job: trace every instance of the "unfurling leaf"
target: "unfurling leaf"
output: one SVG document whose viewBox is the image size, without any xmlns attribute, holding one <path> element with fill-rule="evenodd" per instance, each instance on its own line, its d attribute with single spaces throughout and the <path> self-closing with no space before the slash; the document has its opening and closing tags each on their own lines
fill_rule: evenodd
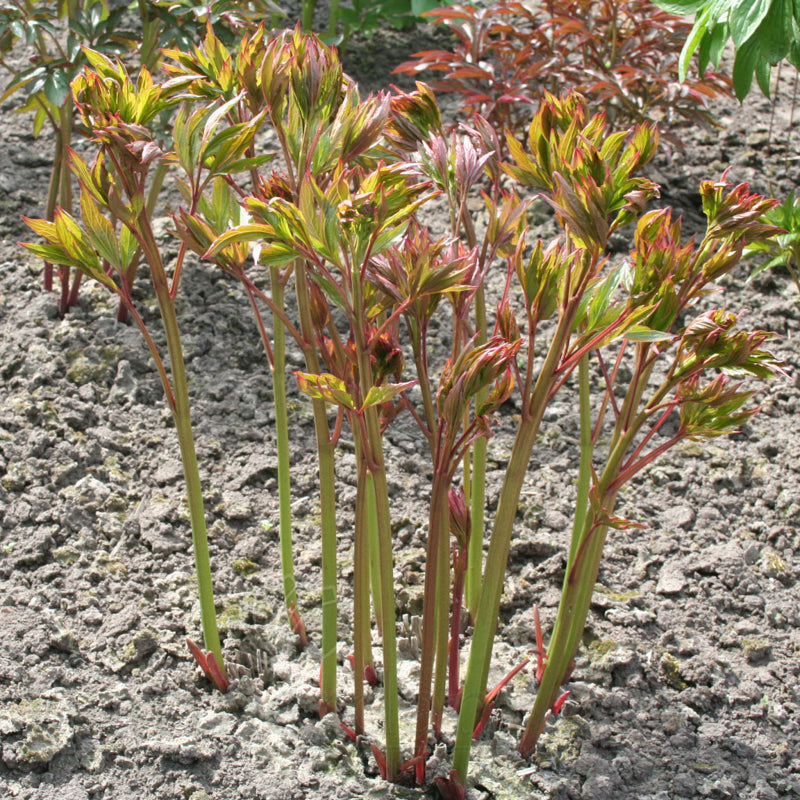
<svg viewBox="0 0 800 800">
<path fill-rule="evenodd" d="M 359 411 L 363 411 L 371 406 L 382 405 L 390 401 L 414 385 L 417 381 L 408 381 L 403 383 L 393 384 L 384 384 L 370 387 Z"/>
<path fill-rule="evenodd" d="M 300 390 L 313 399 L 320 399 L 337 406 L 353 411 L 357 410 L 356 403 L 348 391 L 344 381 L 329 373 L 315 374 L 294 372 Z"/>
</svg>

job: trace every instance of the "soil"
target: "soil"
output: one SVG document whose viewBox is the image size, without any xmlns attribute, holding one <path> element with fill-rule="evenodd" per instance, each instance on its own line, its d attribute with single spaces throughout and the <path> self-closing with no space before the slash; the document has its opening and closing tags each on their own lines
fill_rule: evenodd
<svg viewBox="0 0 800 800">
<path fill-rule="evenodd" d="M 205 265 L 193 270 L 180 308 L 204 483 L 220 621 L 230 662 L 247 666 L 228 694 L 212 692 L 184 647 L 185 636 L 200 637 L 190 539 L 176 436 L 139 332 L 114 322 L 113 307 L 101 289 L 86 285 L 79 306 L 59 320 L 55 295 L 43 292 L 40 265 L 15 244 L 27 236 L 19 215 L 40 215 L 52 150 L 48 138 L 33 139 L 28 115 L 13 115 L 14 98 L 2 106 L 0 169 L 0 642 L 0 797 L 24 800 L 270 800 L 417 797 L 425 793 L 387 785 L 343 735 L 334 716 L 318 719 L 320 551 L 312 417 L 291 385 L 298 585 L 312 644 L 302 652 L 287 625 L 282 605 L 277 535 L 277 491 L 270 381 L 257 337 L 235 285 Z M 779 334 L 773 348 L 787 363 L 790 377 L 771 382 L 759 396 L 762 410 L 737 436 L 670 452 L 622 496 L 619 511 L 645 525 L 610 537 L 564 714 L 544 734 L 539 752 L 530 763 L 520 761 L 513 746 L 535 691 L 529 667 L 502 693 L 492 722 L 474 751 L 470 798 L 551 798 L 577 800 L 767 800 L 800 796 L 800 388 L 800 298 L 787 273 L 774 272 L 750 282 L 741 267 L 713 298 L 744 314 L 744 322 Z M 577 463 L 575 408 L 566 394 L 549 411 L 534 453 L 520 509 L 493 664 L 496 680 L 534 647 L 532 605 L 539 603 L 546 632 L 555 617 L 570 527 L 572 482 Z M 698 184 L 730 167 L 729 179 L 781 196 L 800 184 L 800 167 L 790 124 L 790 85 L 785 77 L 770 136 L 770 104 L 761 96 L 715 104 L 721 131 L 683 130 L 686 150 L 660 156 L 651 171 L 690 233 L 701 226 Z M 390 429 L 387 442 L 396 542 L 397 603 L 405 640 L 400 659 L 403 701 L 410 707 L 415 692 L 413 627 L 421 596 L 413 580 L 422 566 L 429 473 L 411 424 Z M 380 33 L 349 44 L 346 67 L 369 91 L 399 82 L 388 70 L 425 44 L 415 34 Z M 342 627 L 340 697 L 352 714 L 352 675 L 346 660 L 355 471 L 352 450 L 342 447 L 338 457 Z M 489 507 L 493 510 L 513 434 L 512 414 L 490 442 Z"/>
</svg>

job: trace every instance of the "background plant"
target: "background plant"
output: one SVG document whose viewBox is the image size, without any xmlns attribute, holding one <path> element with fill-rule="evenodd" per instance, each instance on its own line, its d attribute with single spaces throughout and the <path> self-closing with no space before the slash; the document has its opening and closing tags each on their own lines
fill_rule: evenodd
<svg viewBox="0 0 800 800">
<path fill-rule="evenodd" d="M 233 42 L 267 16 L 278 17 L 281 11 L 269 0 L 250 0 L 246 3 L 218 0 L 200 5 L 186 0 L 140 0 L 129 5 L 137 9 L 141 35 L 134 28 L 136 20 L 124 5 L 111 9 L 105 0 L 61 0 L 55 3 L 44 3 L 33 0 L 4 0 L 0 4 L 0 65 L 12 76 L 0 101 L 21 92 L 25 101 L 16 111 L 33 113 L 33 133 L 38 136 L 47 122 L 55 139 L 53 162 L 43 217 L 52 221 L 57 205 L 71 213 L 73 202 L 73 187 L 68 154 L 76 132 L 89 137 L 93 132 L 75 128 L 75 114 L 69 85 L 88 63 L 84 47 L 111 57 L 136 51 L 136 63 L 130 67 L 134 73 L 142 67 L 151 72 L 155 69 L 160 48 L 175 46 L 188 48 L 203 37 L 208 25 L 222 41 Z M 62 264 L 58 269 L 60 286 L 59 311 L 62 315 L 77 303 L 82 273 Z M 22 46 L 32 49 L 33 54 L 21 69 L 13 57 Z M 45 289 L 52 289 L 52 265 L 46 264 L 44 275 Z M 153 201 L 158 194 L 163 169 L 153 183 Z M 139 254 L 130 262 L 128 281 L 135 272 Z M 128 310 L 121 303 L 118 314 L 123 319 Z M 166 120 L 159 130 L 167 134 L 170 125 Z"/>
<path fill-rule="evenodd" d="M 436 7 L 436 0 L 351 0 L 343 6 L 339 0 L 332 0 L 327 6 L 327 31 L 320 33 L 322 40 L 329 44 L 335 44 L 343 51 L 352 33 L 356 32 L 367 37 L 371 36 L 383 26 L 390 26 L 396 29 L 405 29 L 418 22 L 423 13 Z M 317 0 L 304 0 L 301 4 L 301 23 L 303 31 L 311 33 L 314 28 L 314 15 L 317 8 Z"/>
<path fill-rule="evenodd" d="M 701 78 L 679 75 L 679 54 L 691 26 L 675 15 L 664 12 L 651 3 L 628 0 L 552 0 L 534 7 L 514 2 L 490 4 L 486 7 L 454 6 L 427 13 L 434 23 L 445 25 L 455 37 L 452 50 L 422 51 L 396 68 L 397 72 L 416 75 L 428 70 L 444 73 L 442 78 L 431 82 L 435 90 L 460 94 L 464 114 L 479 113 L 499 129 L 522 133 L 545 90 L 553 92 L 572 90 L 583 93 L 593 110 L 604 109 L 614 123 L 623 126 L 653 118 L 664 121 L 667 130 L 681 122 L 709 124 L 712 120 L 706 104 L 709 98 L 729 93 L 729 81 L 712 71 Z"/>
<path fill-rule="evenodd" d="M 39 135 L 47 122 L 55 139 L 55 149 L 44 213 L 46 219 L 52 221 L 58 205 L 68 211 L 72 210 L 73 192 L 68 153 L 73 136 L 73 122 L 74 110 L 69 85 L 88 62 L 81 45 L 109 55 L 119 54 L 133 47 L 136 37 L 122 25 L 124 8 L 109 12 L 104 0 L 73 0 L 44 4 L 27 0 L 4 0 L 0 5 L 0 64 L 12 77 L 0 100 L 21 92 L 24 96 L 24 103 L 17 111 L 33 113 L 33 133 Z M 62 315 L 77 301 L 81 275 L 79 271 L 70 276 L 70 266 L 60 265 L 59 270 L 60 290 L 59 311 Z M 32 49 L 33 53 L 24 68 L 20 68 L 10 57 L 17 43 Z M 52 289 L 52 264 L 45 265 L 45 289 Z"/>
<path fill-rule="evenodd" d="M 693 55 L 698 53 L 698 72 L 702 76 L 709 65 L 718 66 L 728 41 L 732 40 L 735 51 L 733 70 L 733 83 L 737 98 L 743 100 L 750 90 L 754 73 L 761 92 L 770 97 L 770 72 L 781 60 L 786 59 L 796 68 L 800 70 L 800 4 L 791 0 L 660 0 L 654 0 L 659 7 L 671 13 L 685 15 L 694 15 L 694 23 L 685 41 L 680 58 L 680 76 L 686 76 Z"/>
<path fill-rule="evenodd" d="M 209 26 L 221 43 L 228 47 L 236 46 L 243 34 L 254 31 L 260 24 L 270 23 L 269 27 L 274 27 L 285 14 L 277 4 L 271 0 L 205 0 L 201 3 L 190 0 L 138 0 L 130 5 L 136 6 L 142 28 L 142 38 L 139 50 L 141 64 L 152 70 L 158 61 L 160 48 L 175 47 L 189 53 L 197 43 L 203 40 Z"/>
<path fill-rule="evenodd" d="M 767 256 L 765 260 L 751 272 L 751 278 L 770 268 L 781 266 L 786 267 L 800 293 L 800 199 L 791 192 L 782 203 L 764 213 L 762 219 L 764 223 L 778 227 L 781 231 L 778 235 L 768 241 L 751 243 L 745 252 L 749 255 Z"/>
</svg>

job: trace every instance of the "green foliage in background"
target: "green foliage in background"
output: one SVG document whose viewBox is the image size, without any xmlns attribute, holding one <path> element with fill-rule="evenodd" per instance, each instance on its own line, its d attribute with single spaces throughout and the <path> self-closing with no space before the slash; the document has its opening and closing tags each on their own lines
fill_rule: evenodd
<svg viewBox="0 0 800 800">
<path fill-rule="evenodd" d="M 697 52 L 699 73 L 703 73 L 709 64 L 718 66 L 727 42 L 732 39 L 735 50 L 733 81 L 737 97 L 742 100 L 750 90 L 754 73 L 762 92 L 769 97 L 771 69 L 785 58 L 796 68 L 800 68 L 800 0 L 654 0 L 659 7 L 672 13 L 684 15 L 695 15 L 695 22 L 681 54 L 680 68 L 681 80 L 685 77 L 691 57 Z"/>
</svg>

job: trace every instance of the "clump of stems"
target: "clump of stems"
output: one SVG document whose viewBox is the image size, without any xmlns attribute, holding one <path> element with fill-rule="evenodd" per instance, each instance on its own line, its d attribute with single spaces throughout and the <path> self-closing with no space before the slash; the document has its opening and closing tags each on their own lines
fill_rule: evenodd
<svg viewBox="0 0 800 800">
<path fill-rule="evenodd" d="M 47 243 L 27 247 L 51 261 L 77 267 L 119 296 L 146 337 L 174 414 L 187 477 L 206 645 L 221 669 L 199 483 L 174 303 L 186 255 L 190 250 L 215 263 L 243 284 L 274 377 L 280 470 L 281 548 L 287 613 L 303 639 L 293 575 L 284 356 L 287 334 L 302 351 L 306 367 L 294 376 L 313 407 L 321 500 L 321 714 L 337 713 L 338 575 L 335 450 L 346 425 L 353 437 L 357 479 L 353 551 L 353 593 L 354 739 L 366 738 L 363 680 L 376 682 L 380 660 L 383 686 L 383 743 L 369 742 L 386 779 L 424 784 L 431 741 L 444 738 L 446 704 L 459 714 L 450 776 L 437 782 L 445 797 L 464 798 L 471 745 L 499 692 L 526 664 L 517 665 L 492 691 L 487 685 L 517 507 L 545 410 L 562 388 L 576 386 L 580 420 L 580 455 L 573 529 L 559 610 L 546 648 L 536 612 L 537 696 L 519 745 L 524 756 L 532 753 L 548 718 L 561 712 L 607 536 L 630 523 L 614 514 L 620 489 L 677 442 L 732 433 L 750 417 L 752 390 L 732 381 L 738 377 L 768 378 L 782 368 L 764 347 L 769 334 L 738 329 L 736 315 L 724 309 L 698 313 L 694 307 L 711 283 L 734 268 L 745 248 L 772 239 L 779 230 L 761 219 L 775 203 L 723 180 L 700 186 L 708 229 L 699 241 L 682 242 L 681 225 L 668 209 L 644 211 L 659 187 L 638 173 L 657 149 L 658 133 L 651 123 L 617 132 L 578 95 L 544 97 L 523 142 L 500 134 L 482 117 L 446 136 L 433 94 L 421 83 L 414 93 L 361 97 L 332 49 L 297 29 L 264 41 L 264 30 L 244 39 L 234 55 L 211 33 L 191 54 L 169 51 L 166 82 L 154 84 L 146 72 L 134 87 L 120 65 L 91 54 L 93 68 L 72 85 L 77 107 L 94 130 L 100 151 L 91 167 L 73 154 L 71 163 L 82 189 L 80 223 L 62 209 L 53 221 L 28 221 Z M 427 523 L 419 675 L 413 742 L 401 742 L 392 514 L 383 436 L 398 414 L 411 414 L 428 446 L 433 473 Z M 182 247 L 169 272 L 154 241 L 145 193 L 149 168 L 166 162 L 179 165 L 186 205 L 174 218 Z M 483 560 L 486 444 L 495 418 L 515 392 L 520 417 Z M 138 249 L 149 268 L 166 331 L 170 373 L 132 301 L 126 271 Z M 561 232 L 551 242 L 533 241 L 526 224 L 531 193 L 550 203 Z M 170 151 L 162 150 L 147 128 L 153 117 L 180 98 Z M 450 229 L 438 239 L 424 226 L 420 211 L 437 196 L 450 213 Z M 451 323 L 447 359 L 437 360 L 430 338 L 431 321 L 447 309 Z M 608 257 L 610 237 L 630 224 L 635 229 L 629 258 L 617 262 Z M 254 137 L 269 124 L 279 143 L 274 171 L 261 171 L 273 154 L 258 154 Z M 474 624 L 466 664 L 461 664 L 462 607 Z M 486 213 L 476 226 L 470 203 L 481 187 Z M 271 294 L 259 288 L 251 271 L 268 268 Z M 272 336 L 261 317 L 264 306 L 272 312 Z M 293 294 L 298 314 L 291 319 L 286 293 Z M 592 379 L 601 381 L 600 397 L 592 397 Z"/>
</svg>

